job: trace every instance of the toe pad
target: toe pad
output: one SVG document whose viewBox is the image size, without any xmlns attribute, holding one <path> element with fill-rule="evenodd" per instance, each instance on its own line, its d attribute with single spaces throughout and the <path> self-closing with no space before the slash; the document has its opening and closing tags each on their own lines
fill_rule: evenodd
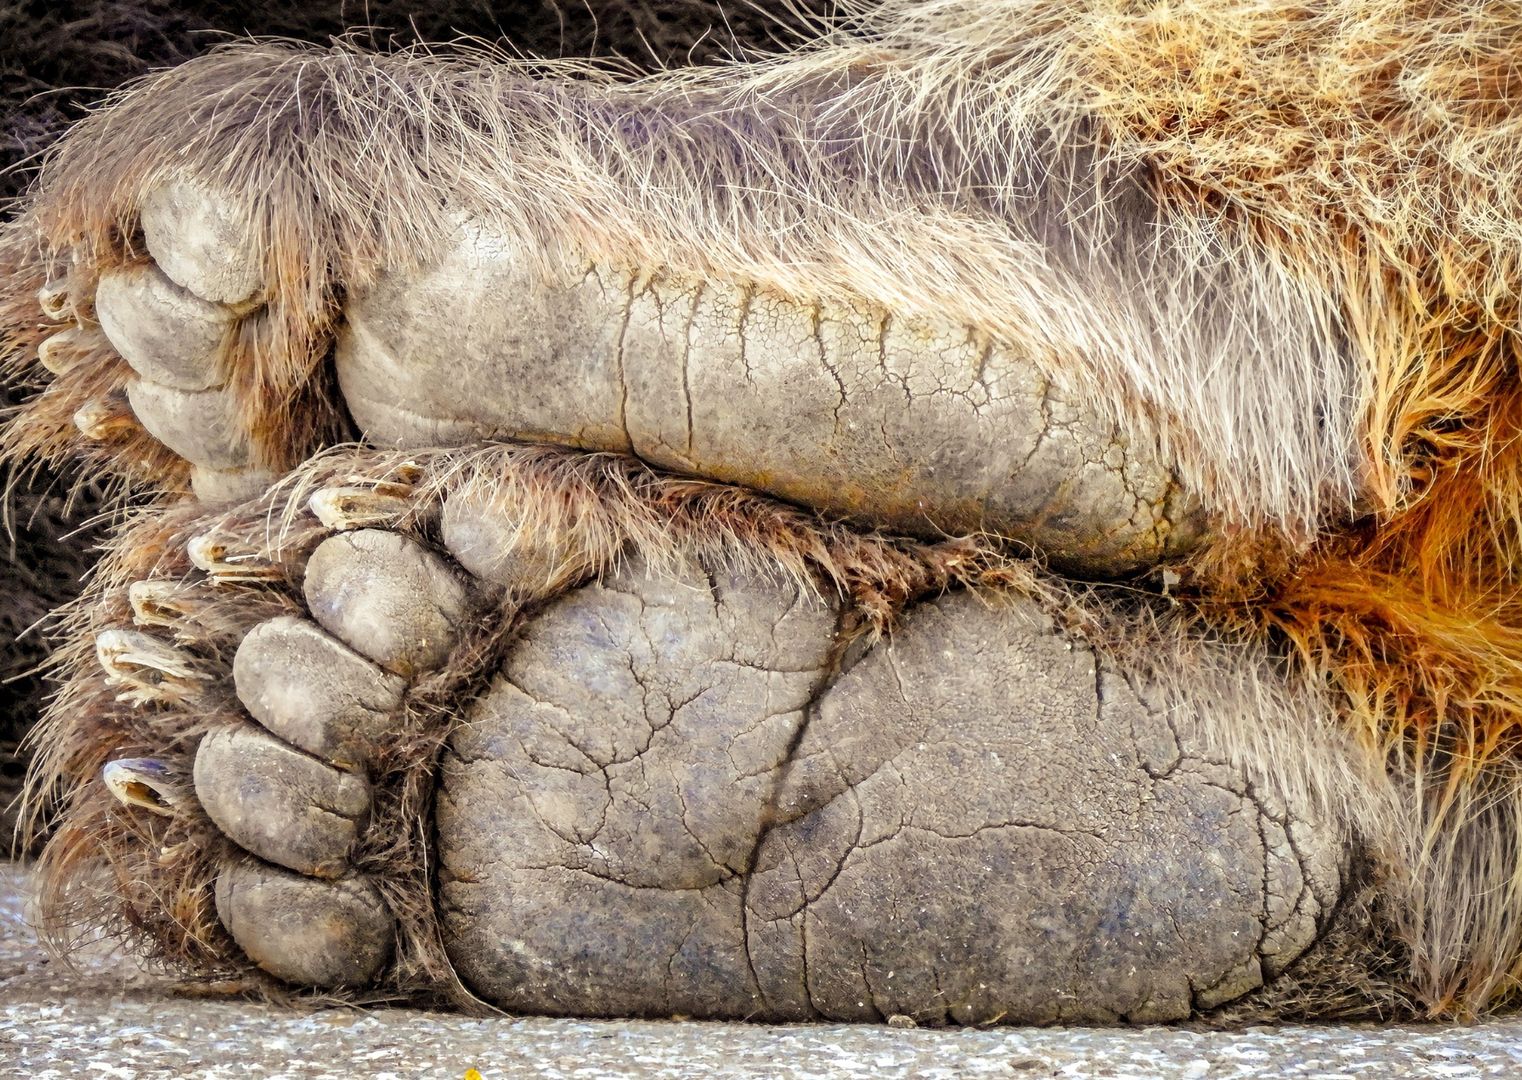
<svg viewBox="0 0 1522 1080">
<path fill-rule="evenodd" d="M 328 882 L 300 876 L 246 860 L 226 867 L 216 881 L 215 898 L 218 917 L 240 947 L 264 970 L 288 982 L 327 989 L 363 985 L 375 979 L 393 951 L 394 921 L 374 885 L 356 877 Z"/>
</svg>

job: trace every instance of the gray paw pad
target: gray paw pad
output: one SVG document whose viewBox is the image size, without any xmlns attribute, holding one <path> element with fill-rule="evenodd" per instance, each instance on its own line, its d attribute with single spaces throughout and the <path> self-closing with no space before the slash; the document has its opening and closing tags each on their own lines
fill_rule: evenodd
<svg viewBox="0 0 1522 1080">
<path fill-rule="evenodd" d="M 469 710 L 446 758 L 437 816 L 446 943 L 475 992 L 511 1010 L 588 1015 L 694 1015 L 788 1019 L 878 1020 L 894 1015 L 971 1023 L 1180 1019 L 1251 991 L 1311 945 L 1340 888 L 1341 840 L 1307 808 L 1257 793 L 1239 769 L 1211 756 L 1188 710 L 1157 710 L 1120 674 L 1027 601 L 954 594 L 914 607 L 894 636 L 832 673 L 832 619 L 785 584 L 763 579 L 711 575 L 692 565 L 668 581 L 635 567 L 556 601 L 528 625 L 493 689 Z"/>
<path fill-rule="evenodd" d="M 484 492 L 469 488 L 453 493 L 445 502 L 441 516 L 442 542 L 459 564 L 477 578 L 500 586 L 519 599 L 552 594 L 586 575 L 592 568 L 592 558 L 583 546 L 567 535 L 546 536 L 522 515 L 509 512 L 492 498 L 488 484 Z"/>
<path fill-rule="evenodd" d="M 306 620 L 283 616 L 255 627 L 241 642 L 234 660 L 233 673 L 238 696 L 253 717 L 271 732 L 310 754 L 353 769 L 367 762 L 382 739 L 394 731 L 406 684 L 402 678 L 385 672 Z"/>
<path fill-rule="evenodd" d="M 253 299 L 262 282 L 262 266 L 246 214 L 229 198 L 206 187 L 186 181 L 172 181 L 147 196 L 141 209 L 141 223 L 148 250 L 164 273 L 178 285 L 206 301 L 240 306 Z"/>
<path fill-rule="evenodd" d="M 308 606 L 317 622 L 340 640 L 389 671 L 408 677 L 444 662 L 472 612 L 473 600 L 468 581 L 432 551 L 392 532 L 366 529 L 339 534 L 326 540 L 313 552 L 306 570 L 305 593 Z"/>
<path fill-rule="evenodd" d="M 690 562 L 668 577 L 636 565 L 562 598 L 530 625 L 491 689 L 457 729 L 436 810 L 440 841 L 442 906 L 450 955 L 477 992 L 510 1009 L 549 1013 L 742 1015 L 765 1009 L 747 970 L 737 908 L 782 764 L 806 719 L 806 706 L 828 673 L 837 615 L 831 606 L 784 581 L 747 579 Z"/>
<path fill-rule="evenodd" d="M 94 302 L 102 331 L 137 374 L 160 385 L 182 391 L 206 391 L 221 385 L 220 351 L 234 317 L 229 310 L 186 293 L 167 278 L 152 265 L 125 268 L 102 275 Z"/>
<path fill-rule="evenodd" d="M 357 877 L 325 882 L 244 860 L 227 866 L 216 881 L 215 896 L 218 917 L 237 943 L 262 969 L 290 983 L 323 988 L 366 985 L 379 974 L 393 953 L 394 921 L 373 884 Z"/>
<path fill-rule="evenodd" d="M 146 430 L 176 454 L 199 466 L 216 471 L 227 471 L 247 467 L 251 461 L 251 448 L 237 414 L 237 405 L 233 398 L 222 390 L 189 391 L 177 389 L 139 378 L 127 386 L 127 397 L 133 412 Z"/>
<path fill-rule="evenodd" d="M 269 861 L 315 876 L 334 877 L 346 871 L 349 853 L 365 823 L 370 808 L 370 789 L 365 777 L 330 766 L 252 727 L 211 732 L 202 739 L 194 764 L 195 790 L 203 808 L 219 829 L 245 849 Z"/>
</svg>

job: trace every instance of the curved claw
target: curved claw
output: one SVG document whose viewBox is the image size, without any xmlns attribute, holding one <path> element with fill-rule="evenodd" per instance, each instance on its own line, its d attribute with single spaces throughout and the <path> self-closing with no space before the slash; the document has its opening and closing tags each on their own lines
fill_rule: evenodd
<svg viewBox="0 0 1522 1080">
<path fill-rule="evenodd" d="M 398 485 L 377 485 L 372 487 L 350 486 L 338 486 L 319 489 L 310 498 L 308 506 L 325 527 L 339 531 L 393 524 L 409 510 L 410 502 L 404 495 L 388 492 L 384 488 Z"/>
<path fill-rule="evenodd" d="M 73 420 L 77 429 L 88 438 L 100 441 L 108 441 L 120 435 L 135 433 L 139 428 L 136 418 L 123 397 L 115 396 L 88 402 L 75 413 Z"/>
<path fill-rule="evenodd" d="M 235 550 L 214 535 L 208 534 L 193 538 L 188 542 L 186 550 L 192 564 L 219 582 L 259 582 L 279 579 L 283 575 L 279 567 L 256 552 Z"/>
<path fill-rule="evenodd" d="M 42 312 L 48 319 L 59 322 L 65 321 L 71 317 L 72 311 L 69 289 L 65 281 L 48 282 L 37 294 L 37 299 Z"/>
<path fill-rule="evenodd" d="M 195 669 L 189 658 L 171 646 L 147 634 L 135 630 L 112 629 L 101 632 L 96 639 L 97 658 L 110 681 L 127 687 L 118 698 L 140 704 L 148 702 L 180 702 L 207 677 Z"/>
<path fill-rule="evenodd" d="M 102 769 L 102 779 L 108 789 L 123 805 L 144 809 L 162 816 L 172 816 L 184 795 L 184 787 L 173 780 L 166 766 L 155 758 L 129 758 L 108 762 Z"/>
<path fill-rule="evenodd" d="M 62 375 L 76 367 L 82 361 L 79 346 L 80 332 L 77 327 L 70 327 L 48 337 L 39 344 L 37 351 L 38 360 L 44 369 L 54 375 Z"/>
<path fill-rule="evenodd" d="M 135 624 L 146 627 L 159 627 L 176 631 L 177 635 L 190 624 L 196 610 L 189 601 L 191 593 L 180 585 L 164 581 L 141 580 L 131 583 L 128 590 L 128 597 Z"/>
</svg>

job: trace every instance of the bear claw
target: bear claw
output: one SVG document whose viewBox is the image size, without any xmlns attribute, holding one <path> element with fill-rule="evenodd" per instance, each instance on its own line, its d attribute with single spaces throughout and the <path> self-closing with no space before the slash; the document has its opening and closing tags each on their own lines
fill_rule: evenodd
<svg viewBox="0 0 1522 1080">
<path fill-rule="evenodd" d="M 139 703 L 149 701 L 180 702 L 206 676 L 195 668 L 189 657 L 173 647 L 144 632 L 109 628 L 97 635 L 96 654 L 110 681 L 126 688 L 119 697 Z"/>
<path fill-rule="evenodd" d="M 55 281 L 44 285 L 38 292 L 37 297 L 38 305 L 46 318 L 56 322 L 68 321 L 72 313 L 72 300 L 70 290 L 66 281 Z"/>
<path fill-rule="evenodd" d="M 43 367 L 54 375 L 61 375 L 69 371 L 80 362 L 81 354 L 79 347 L 81 333 L 78 327 L 69 327 L 44 339 L 38 346 L 38 358 Z"/>
<path fill-rule="evenodd" d="M 214 535 L 203 535 L 192 538 L 187 544 L 187 555 L 193 565 L 216 581 L 227 583 L 240 582 L 263 582 L 278 579 L 282 574 L 281 569 L 256 551 L 241 551 L 229 546 L 225 539 Z"/>
<path fill-rule="evenodd" d="M 74 413 L 73 422 L 77 430 L 88 439 L 100 442 L 110 442 L 137 429 L 137 421 L 124 394 L 115 394 L 87 402 Z"/>
<path fill-rule="evenodd" d="M 358 486 L 337 486 L 320 489 L 312 495 L 308 504 L 312 512 L 325 527 L 338 531 L 344 531 L 391 524 L 408 510 L 410 503 L 406 496 Z"/>
<path fill-rule="evenodd" d="M 128 758 L 110 761 L 102 768 L 102 779 L 106 787 L 124 806 L 141 808 L 162 816 L 173 816 L 185 793 L 161 761 L 150 758 Z"/>
</svg>

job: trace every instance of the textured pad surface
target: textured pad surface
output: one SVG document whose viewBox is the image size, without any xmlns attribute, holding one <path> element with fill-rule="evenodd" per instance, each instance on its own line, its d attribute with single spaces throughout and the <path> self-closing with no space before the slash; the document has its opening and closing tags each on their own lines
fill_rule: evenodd
<svg viewBox="0 0 1522 1080">
<path fill-rule="evenodd" d="M 1253 989 L 1310 945 L 1339 886 L 1340 851 L 1302 813 L 1252 793 L 1237 770 L 1209 759 L 1187 723 L 1148 708 L 1135 690 L 1026 602 L 954 595 L 917 607 L 897 635 L 832 675 L 829 614 L 776 582 L 715 576 L 692 564 L 675 582 L 652 580 L 636 567 L 557 602 L 530 626 L 491 691 L 469 712 L 446 760 L 438 814 L 444 922 L 454 960 L 475 991 L 512 1011 L 874 1020 L 897 1014 L 962 1022 L 1177 1019 Z"/>
</svg>

